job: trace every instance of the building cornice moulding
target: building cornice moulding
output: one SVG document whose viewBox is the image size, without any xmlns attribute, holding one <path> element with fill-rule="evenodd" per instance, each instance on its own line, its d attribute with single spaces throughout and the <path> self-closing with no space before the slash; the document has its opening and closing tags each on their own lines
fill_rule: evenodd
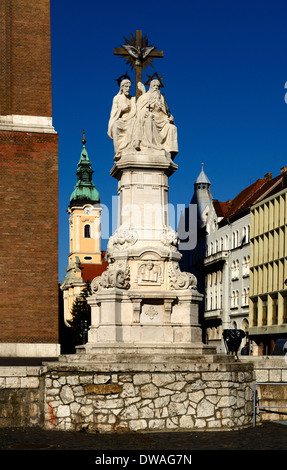
<svg viewBox="0 0 287 470">
<path fill-rule="evenodd" d="M 52 117 L 39 116 L 21 115 L 7 115 L 5 116 L 0 116 L 0 130 L 12 131 L 29 132 L 46 133 L 57 134 L 52 124 Z"/>
</svg>

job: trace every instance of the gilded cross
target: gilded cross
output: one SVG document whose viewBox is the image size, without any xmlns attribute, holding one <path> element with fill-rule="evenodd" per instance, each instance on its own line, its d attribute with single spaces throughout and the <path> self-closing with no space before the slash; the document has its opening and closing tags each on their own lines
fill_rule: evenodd
<svg viewBox="0 0 287 470">
<path fill-rule="evenodd" d="M 142 81 L 142 68 L 146 69 L 146 65 L 152 66 L 152 60 L 163 57 L 163 51 L 158 50 L 153 46 L 148 44 L 148 40 L 146 36 L 142 36 L 142 31 L 137 29 L 134 37 L 131 33 L 131 37 L 129 40 L 124 38 L 126 43 L 119 48 L 114 48 L 114 55 L 120 55 L 131 67 L 131 69 L 135 68 L 136 78 L 136 98 L 142 93 L 138 89 L 137 84 Z"/>
</svg>

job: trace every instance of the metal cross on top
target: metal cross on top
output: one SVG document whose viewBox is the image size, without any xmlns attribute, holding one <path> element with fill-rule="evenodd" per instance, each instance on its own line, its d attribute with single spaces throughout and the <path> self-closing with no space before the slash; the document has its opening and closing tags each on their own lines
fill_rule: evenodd
<svg viewBox="0 0 287 470">
<path fill-rule="evenodd" d="M 146 69 L 147 65 L 152 66 L 152 60 L 163 57 L 163 51 L 158 50 L 153 46 L 148 44 L 148 40 L 146 34 L 143 38 L 141 30 L 136 30 L 135 37 L 132 33 L 129 40 L 124 37 L 126 43 L 119 48 L 114 48 L 114 55 L 120 55 L 131 67 L 131 69 L 135 68 L 136 76 L 136 95 L 137 97 L 141 94 L 137 86 L 138 82 L 142 82 L 142 68 Z"/>
</svg>

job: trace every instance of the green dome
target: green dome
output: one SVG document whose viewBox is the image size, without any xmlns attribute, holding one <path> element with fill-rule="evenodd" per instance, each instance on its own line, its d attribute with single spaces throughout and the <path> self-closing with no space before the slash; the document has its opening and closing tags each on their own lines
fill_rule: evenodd
<svg viewBox="0 0 287 470">
<path fill-rule="evenodd" d="M 73 192 L 72 193 L 70 199 L 70 205 L 83 205 L 88 203 L 95 204 L 100 202 L 100 197 L 99 193 L 94 184 L 92 180 L 93 171 L 91 165 L 85 145 L 86 141 L 83 137 L 83 147 L 78 165 L 77 164 L 78 168 L 76 173 L 77 177 L 77 182 Z"/>
</svg>

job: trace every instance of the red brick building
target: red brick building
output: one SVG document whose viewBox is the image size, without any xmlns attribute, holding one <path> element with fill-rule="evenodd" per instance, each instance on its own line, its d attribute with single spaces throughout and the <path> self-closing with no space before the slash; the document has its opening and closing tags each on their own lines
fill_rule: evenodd
<svg viewBox="0 0 287 470">
<path fill-rule="evenodd" d="M 0 0 L 0 172 L 1 176 L 0 191 L 1 210 L 0 273 L 0 355 L 19 356 L 54 356 L 59 353 L 58 336 L 58 136 L 52 125 L 50 22 L 50 0 Z"/>
</svg>

